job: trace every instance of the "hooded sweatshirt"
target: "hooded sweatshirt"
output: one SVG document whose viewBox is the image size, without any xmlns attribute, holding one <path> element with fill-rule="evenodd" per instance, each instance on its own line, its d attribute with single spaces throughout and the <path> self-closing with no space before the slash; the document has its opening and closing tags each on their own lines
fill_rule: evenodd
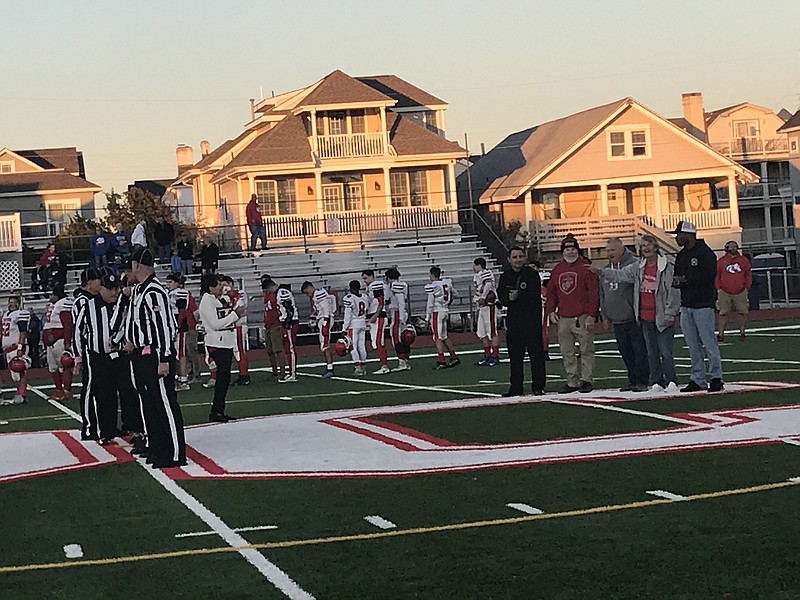
<svg viewBox="0 0 800 600">
<path fill-rule="evenodd" d="M 632 282 L 624 281 L 612 281 L 605 277 L 601 277 L 600 292 L 600 307 L 603 318 L 614 323 L 624 323 L 636 320 L 637 316 L 635 311 L 634 286 Z M 631 264 L 639 264 L 638 260 L 626 247 L 618 262 L 614 263 L 609 262 L 602 270 L 620 270 Z"/>
<path fill-rule="evenodd" d="M 550 279 L 547 285 L 546 304 L 546 315 L 557 310 L 559 317 L 577 317 L 585 314 L 596 318 L 598 311 L 598 278 L 589 268 L 585 260 L 580 257 L 573 263 L 568 263 L 565 259 L 558 263 L 552 270 Z"/>
</svg>

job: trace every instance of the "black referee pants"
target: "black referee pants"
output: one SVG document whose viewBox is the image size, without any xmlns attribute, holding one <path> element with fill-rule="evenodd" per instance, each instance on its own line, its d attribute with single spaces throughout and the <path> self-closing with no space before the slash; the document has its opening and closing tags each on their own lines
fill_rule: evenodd
<svg viewBox="0 0 800 600">
<path fill-rule="evenodd" d="M 506 340 L 510 361 L 510 384 L 509 393 L 516 394 L 523 394 L 525 352 L 527 352 L 530 362 L 532 384 L 531 388 L 534 393 L 544 391 L 546 383 L 545 357 L 542 340 L 541 330 L 520 327 L 512 322 L 507 325 Z"/>
<path fill-rule="evenodd" d="M 116 385 L 116 391 L 119 397 L 122 427 L 124 431 L 143 434 L 145 431 L 141 403 L 138 392 L 134 385 L 134 375 L 131 355 L 121 354 L 119 358 L 112 361 L 113 374 Z"/>
<path fill-rule="evenodd" d="M 182 414 L 177 401 L 177 393 L 175 389 L 175 357 L 169 359 L 169 373 L 164 377 L 159 377 L 158 372 L 159 357 L 153 354 L 143 355 L 138 351 L 133 358 L 135 381 L 141 399 L 148 439 L 149 455 L 157 462 L 185 463 L 185 441 Z"/>
<path fill-rule="evenodd" d="M 117 388 L 113 366 L 114 360 L 107 354 L 101 354 L 90 352 L 90 360 L 95 370 L 95 382 L 93 388 L 97 410 L 100 439 L 112 439 L 120 434 L 117 424 L 118 419 L 117 415 L 118 411 Z"/>
<path fill-rule="evenodd" d="M 99 440 L 99 420 L 98 409 L 96 401 L 96 387 L 98 370 L 89 352 L 82 360 L 81 381 L 82 383 L 79 404 L 80 414 L 82 423 L 81 436 L 81 440 Z"/>
</svg>

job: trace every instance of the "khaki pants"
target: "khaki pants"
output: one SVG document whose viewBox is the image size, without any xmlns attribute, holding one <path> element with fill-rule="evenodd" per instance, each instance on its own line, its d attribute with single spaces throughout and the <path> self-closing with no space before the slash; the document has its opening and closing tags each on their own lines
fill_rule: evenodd
<svg viewBox="0 0 800 600">
<path fill-rule="evenodd" d="M 558 336 L 565 374 L 567 384 L 572 387 L 579 387 L 581 381 L 593 383 L 594 352 L 594 334 L 586 330 L 585 324 L 587 316 L 585 314 L 578 317 L 561 317 L 558 323 Z M 580 370 L 578 362 L 578 355 L 580 355 Z"/>
</svg>

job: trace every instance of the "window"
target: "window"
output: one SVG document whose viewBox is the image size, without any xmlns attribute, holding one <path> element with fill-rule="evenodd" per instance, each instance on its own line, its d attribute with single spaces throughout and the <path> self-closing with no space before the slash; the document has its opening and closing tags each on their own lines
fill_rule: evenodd
<svg viewBox="0 0 800 600">
<path fill-rule="evenodd" d="M 747 121 L 735 121 L 733 124 L 734 137 L 739 138 L 758 138 L 760 134 L 759 127 L 759 120 L 749 120 Z"/>
<path fill-rule="evenodd" d="M 295 180 L 291 178 L 285 178 L 273 180 L 264 180 L 256 181 L 256 192 L 259 204 L 264 215 L 272 216 L 279 215 L 288 215 L 297 213 L 297 206 L 295 186 Z"/>
<path fill-rule="evenodd" d="M 345 113 L 338 112 L 336 113 L 331 113 L 328 120 L 329 130 L 329 135 L 339 135 L 347 133 L 346 128 Z"/>
<path fill-rule="evenodd" d="M 790 141 L 790 151 L 795 154 L 798 150 L 798 142 L 795 138 Z"/>
<path fill-rule="evenodd" d="M 629 126 L 631 127 L 619 128 L 608 131 L 607 138 L 609 159 L 650 158 L 650 143 L 649 128 L 645 126 Z"/>
<path fill-rule="evenodd" d="M 14 161 L 9 161 L 7 162 L 0 162 L 0 174 L 9 174 L 14 173 Z"/>
<path fill-rule="evenodd" d="M 350 111 L 351 133 L 355 134 L 364 133 L 366 132 L 365 115 L 364 110 L 354 110 Z"/>
<path fill-rule="evenodd" d="M 395 171 L 390 174 L 392 202 L 392 207 L 423 206 L 428 206 L 428 200 L 427 172 L 423 170 L 413 170 L 409 171 Z"/>
<path fill-rule="evenodd" d="M 72 217 L 80 214 L 81 201 L 77 200 L 67 200 L 51 202 L 46 203 L 46 220 L 48 224 L 48 234 L 52 236 L 57 235 L 61 228 L 69 224 Z"/>
</svg>

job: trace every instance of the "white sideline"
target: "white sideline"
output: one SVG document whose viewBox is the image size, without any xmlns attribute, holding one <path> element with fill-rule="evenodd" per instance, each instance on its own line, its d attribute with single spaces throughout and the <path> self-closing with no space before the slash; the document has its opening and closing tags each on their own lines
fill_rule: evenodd
<svg viewBox="0 0 800 600">
<path fill-rule="evenodd" d="M 396 528 L 397 525 L 378 515 L 370 515 L 364 517 L 364 520 L 377 527 L 384 530 Z"/>
<path fill-rule="evenodd" d="M 137 459 L 137 463 L 167 491 L 198 517 L 251 564 L 271 583 L 285 595 L 293 600 L 314 600 L 313 596 L 304 590 L 284 572 L 255 549 L 246 547 L 251 545 L 247 540 L 233 530 L 216 515 L 177 484 L 159 469 L 152 469 L 148 467 L 143 459 Z M 52 405 L 80 422 L 80 416 L 72 410 L 56 401 L 47 399 L 44 393 L 36 388 L 30 387 L 33 392 L 46 400 Z"/>
<path fill-rule="evenodd" d="M 524 503 L 507 503 L 506 506 L 524 513 L 534 515 L 538 514 L 542 514 L 545 512 L 543 510 L 536 508 Z"/>
<path fill-rule="evenodd" d="M 676 494 L 663 490 L 650 490 L 646 492 L 647 494 L 667 499 L 674 501 L 687 501 L 688 497 Z"/>
<path fill-rule="evenodd" d="M 272 530 L 278 529 L 278 527 L 274 525 L 265 525 L 263 526 L 258 526 L 237 528 L 233 528 L 232 531 L 237 532 L 257 531 Z M 216 531 L 203 531 L 201 532 L 192 532 L 176 534 L 173 536 L 176 538 L 197 537 L 211 535 L 216 535 Z"/>
</svg>

